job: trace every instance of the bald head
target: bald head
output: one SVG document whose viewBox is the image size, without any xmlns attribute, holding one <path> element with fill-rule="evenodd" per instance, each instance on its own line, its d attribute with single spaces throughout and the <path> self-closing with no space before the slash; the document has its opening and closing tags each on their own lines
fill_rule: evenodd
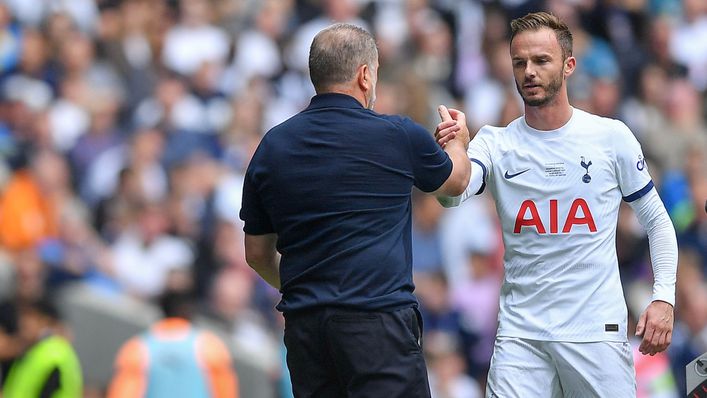
<svg viewBox="0 0 707 398">
<path fill-rule="evenodd" d="M 356 72 L 361 65 L 372 67 L 377 62 L 378 54 L 374 38 L 363 29 L 353 25 L 339 23 L 331 26 L 318 33 L 312 43 L 309 56 L 309 63 L 310 77 L 317 93 L 326 92 L 334 85 L 350 82 L 356 77 Z"/>
</svg>

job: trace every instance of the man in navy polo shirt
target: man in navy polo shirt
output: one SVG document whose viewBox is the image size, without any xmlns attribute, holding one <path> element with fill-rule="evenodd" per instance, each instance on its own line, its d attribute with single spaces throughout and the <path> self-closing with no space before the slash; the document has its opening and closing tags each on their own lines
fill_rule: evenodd
<svg viewBox="0 0 707 398">
<path fill-rule="evenodd" d="M 281 290 L 282 298 L 277 308 L 284 313 L 287 360 L 296 397 L 430 397 L 426 369 L 420 345 L 421 328 L 411 271 L 411 192 L 413 185 L 426 192 L 455 196 L 461 194 L 469 182 L 470 166 L 466 153 L 469 137 L 464 114 L 440 106 L 441 121 L 436 133 L 455 132 L 456 138 L 441 149 L 426 129 L 404 117 L 377 114 L 373 110 L 379 56 L 372 35 L 353 25 L 337 24 L 321 31 L 312 42 L 309 59 L 310 76 L 317 94 L 305 110 L 269 131 L 263 138 L 247 170 L 240 216 L 244 221 L 246 260 L 268 283 Z"/>
</svg>

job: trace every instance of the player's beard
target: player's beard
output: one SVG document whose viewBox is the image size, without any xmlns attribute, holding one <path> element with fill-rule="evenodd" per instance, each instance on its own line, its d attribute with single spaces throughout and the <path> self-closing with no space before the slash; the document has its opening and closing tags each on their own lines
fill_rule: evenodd
<svg viewBox="0 0 707 398">
<path fill-rule="evenodd" d="M 545 97 L 531 99 L 527 98 L 523 93 L 521 86 L 520 86 L 516 80 L 516 87 L 518 92 L 521 96 L 525 104 L 529 106 L 538 107 L 546 105 L 553 101 L 557 96 L 562 86 L 563 81 L 564 77 L 561 71 L 558 75 L 547 84 L 543 84 L 540 86 L 545 93 Z"/>
</svg>

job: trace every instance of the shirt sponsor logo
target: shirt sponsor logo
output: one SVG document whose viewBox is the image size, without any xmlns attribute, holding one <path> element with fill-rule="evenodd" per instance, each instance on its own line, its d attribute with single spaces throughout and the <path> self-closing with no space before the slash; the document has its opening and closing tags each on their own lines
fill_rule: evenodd
<svg viewBox="0 0 707 398">
<path fill-rule="evenodd" d="M 573 201 L 567 214 L 562 228 L 561 233 L 566 234 L 571 232 L 573 227 L 577 226 L 586 225 L 590 232 L 597 232 L 597 228 L 591 211 L 587 202 L 582 198 L 578 198 Z M 514 234 L 520 234 L 523 228 L 534 228 L 538 234 L 548 234 L 548 228 L 540 217 L 536 203 L 532 200 L 525 200 L 521 204 L 517 214 L 514 229 Z M 552 198 L 549 202 L 549 234 L 556 234 L 560 233 L 559 227 L 558 206 L 558 200 Z"/>
</svg>

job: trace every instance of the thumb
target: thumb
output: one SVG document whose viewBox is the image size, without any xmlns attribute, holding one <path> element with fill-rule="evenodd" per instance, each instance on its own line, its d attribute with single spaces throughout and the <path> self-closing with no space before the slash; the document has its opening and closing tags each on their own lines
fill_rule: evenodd
<svg viewBox="0 0 707 398">
<path fill-rule="evenodd" d="M 443 105 L 439 105 L 438 110 L 438 112 L 443 122 L 444 121 L 448 121 L 453 120 L 446 106 Z"/>
<path fill-rule="evenodd" d="M 643 333 L 645 329 L 646 319 L 646 312 L 644 311 L 641 315 L 638 321 L 636 328 L 635 335 L 640 337 Z"/>
<path fill-rule="evenodd" d="M 456 109 L 450 108 L 448 108 L 448 111 L 453 120 L 456 120 L 461 123 L 461 122 L 465 122 L 466 120 L 465 114 L 461 111 Z"/>
</svg>

